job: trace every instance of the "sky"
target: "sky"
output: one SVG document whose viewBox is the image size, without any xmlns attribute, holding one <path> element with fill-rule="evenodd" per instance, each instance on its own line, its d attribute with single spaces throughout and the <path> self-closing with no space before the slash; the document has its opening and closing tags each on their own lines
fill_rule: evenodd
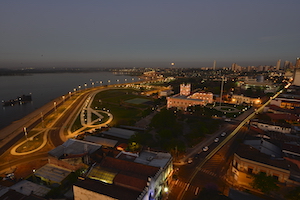
<svg viewBox="0 0 300 200">
<path fill-rule="evenodd" d="M 27 67 L 72 66 L 91 67 L 171 67 L 170 63 L 174 62 L 176 67 L 212 67 L 214 59 L 219 67 L 229 67 L 233 62 L 243 66 L 254 65 L 276 65 L 277 60 L 281 59 L 282 63 L 286 60 L 293 62 L 300 56 L 300 17 L 299 12 L 300 0 L 140 0 L 51 0 L 19 0 L 7 1 L 1 0 L 0 5 L 0 68 Z"/>
</svg>

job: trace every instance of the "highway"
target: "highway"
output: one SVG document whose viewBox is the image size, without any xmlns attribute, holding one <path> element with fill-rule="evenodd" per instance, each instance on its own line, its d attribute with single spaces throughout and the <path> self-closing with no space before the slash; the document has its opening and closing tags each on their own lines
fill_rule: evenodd
<svg viewBox="0 0 300 200">
<path fill-rule="evenodd" d="M 43 142 L 40 147 L 33 151 L 21 153 L 12 153 L 12 150 L 17 149 L 18 146 L 22 145 L 27 140 L 24 140 L 24 133 L 21 128 L 21 133 L 18 133 L 13 139 L 9 141 L 6 145 L 2 146 L 2 153 L 0 158 L 2 162 L 0 164 L 0 172 L 4 173 L 6 169 L 10 169 L 14 168 L 19 165 L 29 163 L 36 160 L 43 160 L 47 159 L 48 155 L 48 151 L 60 145 L 67 140 L 67 137 L 63 137 L 65 134 L 67 126 L 71 126 L 71 122 L 73 118 L 77 116 L 85 101 L 91 93 L 98 92 L 104 89 L 103 87 L 99 88 L 93 88 L 85 91 L 77 92 L 78 97 L 73 101 L 67 107 L 63 113 L 56 113 L 59 106 L 66 102 L 66 98 L 59 101 L 61 99 L 56 99 L 56 108 L 53 107 L 53 101 L 40 109 L 48 110 L 49 114 L 53 114 L 57 117 L 46 125 L 45 123 L 44 131 L 40 130 L 45 137 L 42 138 Z M 27 128 L 28 132 L 36 126 L 42 122 L 39 111 L 30 115 L 32 116 L 38 115 L 37 117 L 33 117 L 35 121 L 31 120 L 21 123 L 28 125 Z M 34 137 L 28 134 L 28 137 Z M 20 143 L 20 139 L 24 141 Z M 46 117 L 44 114 L 44 120 Z M 13 131 L 16 133 L 18 131 Z"/>
</svg>

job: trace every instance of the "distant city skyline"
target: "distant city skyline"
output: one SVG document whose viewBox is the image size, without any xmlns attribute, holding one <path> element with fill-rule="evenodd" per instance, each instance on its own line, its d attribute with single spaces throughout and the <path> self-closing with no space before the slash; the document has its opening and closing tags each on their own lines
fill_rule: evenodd
<svg viewBox="0 0 300 200">
<path fill-rule="evenodd" d="M 241 66 L 271 65 L 276 66 L 278 60 L 281 60 L 281 66 L 286 60 L 295 64 L 296 59 L 299 55 L 300 33 L 298 10 L 300 6 L 300 0 L 279 0 L 267 1 L 255 0 L 246 2 L 237 0 L 191 1 L 174 0 L 156 1 L 98 1 L 94 0 L 86 1 L 42 1 L 34 0 L 22 1 L 16 1 L 0 2 L 0 68 L 25 67 L 154 67 L 172 67 L 170 63 L 175 63 L 174 67 L 212 67 L 216 60 L 216 68 L 230 67 L 233 62 Z"/>
</svg>

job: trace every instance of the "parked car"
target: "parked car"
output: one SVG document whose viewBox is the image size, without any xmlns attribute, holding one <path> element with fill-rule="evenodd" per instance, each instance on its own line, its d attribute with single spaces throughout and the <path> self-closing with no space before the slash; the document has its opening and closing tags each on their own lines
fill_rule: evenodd
<svg viewBox="0 0 300 200">
<path fill-rule="evenodd" d="M 192 158 L 189 158 L 187 162 L 190 164 L 194 161 L 193 160 Z"/>
<path fill-rule="evenodd" d="M 226 134 L 226 132 L 223 132 L 221 135 L 223 138 Z"/>
<path fill-rule="evenodd" d="M 218 142 L 219 140 L 218 136 L 217 138 L 214 139 L 214 142 Z"/>
</svg>

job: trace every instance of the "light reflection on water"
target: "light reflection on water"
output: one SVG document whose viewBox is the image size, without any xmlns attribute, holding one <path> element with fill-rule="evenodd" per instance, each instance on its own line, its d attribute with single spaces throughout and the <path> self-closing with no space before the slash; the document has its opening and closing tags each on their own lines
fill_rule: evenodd
<svg viewBox="0 0 300 200">
<path fill-rule="evenodd" d="M 86 87 L 89 88 L 93 86 L 92 83 L 96 86 L 100 86 L 102 80 L 102 85 L 121 83 L 129 82 L 137 81 L 137 78 L 128 76 L 117 76 L 109 72 L 94 72 L 92 73 L 59 73 L 37 74 L 22 76 L 0 76 L 0 101 L 14 99 L 18 96 L 32 94 L 33 101 L 24 105 L 16 105 L 7 107 L 3 107 L 0 104 L 0 129 L 23 117 L 52 100 L 60 96 L 69 94 L 67 92 L 73 92 L 74 88 L 77 90 L 80 85 L 82 90 Z"/>
</svg>

